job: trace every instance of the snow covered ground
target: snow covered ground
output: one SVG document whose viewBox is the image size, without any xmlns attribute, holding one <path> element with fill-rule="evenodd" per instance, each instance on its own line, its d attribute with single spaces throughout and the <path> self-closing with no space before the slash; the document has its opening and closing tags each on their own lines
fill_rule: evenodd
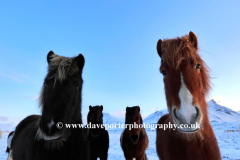
<svg viewBox="0 0 240 160">
<path fill-rule="evenodd" d="M 240 132 L 224 132 L 225 128 L 225 124 L 221 124 L 222 129 L 217 129 L 217 131 L 215 130 L 216 137 L 220 148 L 223 159 L 240 159 Z M 110 131 L 109 133 L 110 139 L 109 156 L 108 160 L 124 160 L 124 156 L 120 146 L 120 142 L 119 141 L 121 133 L 120 129 L 116 131 Z M 146 152 L 149 160 L 157 160 L 158 158 L 156 152 L 155 144 L 156 138 L 156 132 L 154 131 L 147 131 L 149 139 L 149 146 Z M 6 149 L 7 134 L 3 134 L 3 136 L 1 140 L 0 141 L 0 160 L 5 160 L 7 159 L 7 155 L 5 151 Z M 237 129 L 237 124 L 233 122 L 232 127 L 236 129 Z"/>
<path fill-rule="evenodd" d="M 209 117 L 219 145 L 221 153 L 222 159 L 240 159 L 240 132 L 226 132 L 226 130 L 239 130 L 240 120 L 240 114 L 237 113 L 226 107 L 218 105 L 214 100 L 208 102 L 209 107 L 208 112 L 209 110 Z M 124 156 L 120 146 L 120 136 L 123 129 L 109 129 L 110 142 L 109 153 L 109 160 L 124 160 Z M 149 146 L 146 152 L 149 160 L 157 160 L 158 158 L 156 152 L 155 146 L 156 136 L 156 131 L 148 129 L 147 131 L 149 139 Z M 154 113 L 150 115 L 144 119 L 144 123 L 152 124 L 150 123 L 156 123 L 159 118 L 164 114 L 168 112 L 167 110 L 162 110 Z M 0 160 L 7 160 L 7 154 L 5 153 L 7 141 L 7 134 L 3 134 L 0 140 Z M 113 124 L 124 123 L 124 120 L 113 117 L 110 114 L 106 113 L 104 115 L 104 124 Z"/>
</svg>

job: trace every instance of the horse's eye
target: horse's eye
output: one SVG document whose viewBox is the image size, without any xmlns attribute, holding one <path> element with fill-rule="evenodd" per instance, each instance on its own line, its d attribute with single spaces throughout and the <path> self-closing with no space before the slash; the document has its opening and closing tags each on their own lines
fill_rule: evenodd
<svg viewBox="0 0 240 160">
<path fill-rule="evenodd" d="M 44 82 L 44 86 L 47 87 L 49 86 L 49 83 L 48 82 Z"/>
<path fill-rule="evenodd" d="M 199 70 L 201 65 L 200 64 L 196 64 L 196 65 L 195 69 L 198 70 Z"/>
<path fill-rule="evenodd" d="M 75 87 L 78 89 L 79 88 L 79 84 L 77 83 L 75 83 Z"/>
<path fill-rule="evenodd" d="M 168 75 L 167 74 L 166 70 L 162 70 L 161 72 L 163 75 L 164 76 Z"/>
</svg>

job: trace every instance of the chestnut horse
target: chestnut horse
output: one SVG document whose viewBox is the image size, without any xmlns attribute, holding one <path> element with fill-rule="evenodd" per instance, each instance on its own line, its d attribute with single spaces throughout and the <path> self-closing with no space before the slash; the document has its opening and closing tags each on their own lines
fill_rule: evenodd
<svg viewBox="0 0 240 160">
<path fill-rule="evenodd" d="M 136 160 L 146 160 L 147 158 L 146 154 L 145 152 L 148 147 L 149 142 L 147 134 L 144 127 L 143 128 L 143 123 L 142 118 L 140 112 L 140 107 L 138 106 L 134 106 L 136 107 L 128 107 L 126 108 L 125 125 L 126 125 L 125 129 L 122 133 L 120 139 L 121 146 L 125 156 L 126 160 L 131 160 L 134 158 L 136 158 Z"/>
<path fill-rule="evenodd" d="M 100 159 L 101 160 L 107 160 L 108 155 L 109 141 L 109 136 L 108 132 L 103 125 L 103 115 L 102 110 L 103 112 L 103 106 L 96 106 L 92 107 L 90 104 L 89 108 L 89 112 L 87 118 L 88 125 L 92 126 L 89 128 L 88 129 L 88 138 L 90 145 L 90 160 L 97 160 L 98 156 Z"/>
<path fill-rule="evenodd" d="M 207 106 L 205 98 L 209 92 L 210 88 L 210 82 L 209 69 L 198 53 L 198 43 L 196 35 L 191 31 L 189 34 L 179 38 L 171 39 L 159 40 L 157 44 L 157 49 L 158 53 L 161 58 L 161 62 L 160 71 L 164 77 L 163 79 L 165 87 L 165 92 L 169 113 L 161 117 L 158 122 L 158 125 L 169 124 L 174 124 L 178 126 L 176 130 L 172 129 L 162 130 L 164 129 L 157 128 L 157 133 L 156 146 L 158 155 L 161 160 L 170 160 L 174 159 L 183 160 L 220 160 L 221 158 L 219 147 L 208 117 Z"/>
<path fill-rule="evenodd" d="M 83 56 L 81 53 L 76 57 L 70 58 L 57 55 L 50 51 L 47 56 L 48 68 L 48 72 L 43 84 L 39 100 L 42 113 L 41 115 L 32 115 L 27 117 L 18 124 L 14 133 L 10 150 L 13 160 L 64 160 L 68 159 L 75 160 L 89 160 L 89 144 L 85 130 L 81 128 L 67 128 L 65 124 L 82 124 L 81 107 L 82 98 L 81 97 L 83 80 L 82 79 L 82 71 L 85 61 Z"/>
</svg>

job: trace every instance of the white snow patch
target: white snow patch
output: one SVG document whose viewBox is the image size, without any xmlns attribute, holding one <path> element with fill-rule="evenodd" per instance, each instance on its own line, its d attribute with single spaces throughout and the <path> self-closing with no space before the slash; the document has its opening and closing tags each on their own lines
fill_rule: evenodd
<svg viewBox="0 0 240 160">
<path fill-rule="evenodd" d="M 225 130 L 239 130 L 240 114 L 237 113 L 226 107 L 218 105 L 214 100 L 208 102 L 209 109 L 208 107 L 210 121 L 214 131 L 220 148 L 222 159 L 240 159 L 240 132 L 225 132 Z M 108 129 L 109 134 L 110 142 L 108 154 L 108 159 L 110 160 L 114 159 L 121 160 L 125 160 L 120 144 L 120 137 L 123 129 Z M 146 152 L 148 159 L 153 160 L 159 160 L 156 151 L 156 130 L 147 130 L 149 141 L 149 146 Z M 149 124 L 154 124 L 158 122 L 159 118 L 163 115 L 168 113 L 168 109 L 164 109 L 166 110 L 157 111 L 145 118 L 142 122 Z M 4 133 L 0 142 L 0 160 L 7 160 L 7 155 L 5 151 L 7 146 L 7 140 L 8 134 Z M 113 124 L 124 123 L 124 119 L 121 119 L 114 117 L 107 113 L 104 113 L 103 120 L 104 124 Z"/>
</svg>

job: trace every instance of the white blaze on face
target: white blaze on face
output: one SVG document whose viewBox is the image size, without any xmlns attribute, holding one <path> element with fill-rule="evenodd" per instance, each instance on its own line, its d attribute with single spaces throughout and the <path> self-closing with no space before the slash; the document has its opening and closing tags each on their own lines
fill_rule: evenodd
<svg viewBox="0 0 240 160">
<path fill-rule="evenodd" d="M 192 113 L 196 113 L 196 109 L 195 108 L 192 104 L 193 100 L 193 97 L 191 93 L 188 89 L 184 81 L 184 77 L 183 77 L 182 73 L 180 73 L 181 81 L 181 87 L 179 92 L 179 96 L 181 104 L 179 112 L 179 114 L 183 116 L 188 124 L 190 124 L 191 118 L 191 116 L 194 114 Z"/>
<path fill-rule="evenodd" d="M 51 131 L 52 126 L 56 123 L 53 121 L 53 118 L 50 122 L 50 123 L 47 124 L 49 129 L 49 134 Z"/>
</svg>

